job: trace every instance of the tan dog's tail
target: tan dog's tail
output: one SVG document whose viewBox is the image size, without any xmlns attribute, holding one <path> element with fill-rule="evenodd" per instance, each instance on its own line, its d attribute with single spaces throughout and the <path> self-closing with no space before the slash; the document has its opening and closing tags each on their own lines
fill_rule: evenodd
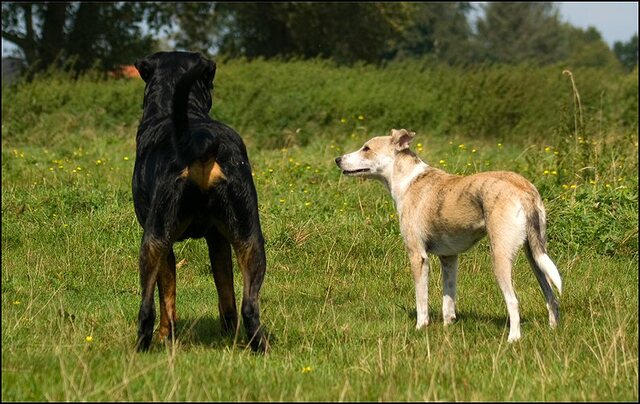
<svg viewBox="0 0 640 404">
<path fill-rule="evenodd" d="M 556 266 L 547 254 L 546 247 L 546 218 L 544 209 L 540 200 L 537 200 L 529 213 L 527 220 L 527 245 L 533 259 L 532 265 L 535 265 L 534 271 L 541 271 L 552 284 L 557 288 L 559 293 L 562 293 L 562 282 L 560 274 Z"/>
</svg>

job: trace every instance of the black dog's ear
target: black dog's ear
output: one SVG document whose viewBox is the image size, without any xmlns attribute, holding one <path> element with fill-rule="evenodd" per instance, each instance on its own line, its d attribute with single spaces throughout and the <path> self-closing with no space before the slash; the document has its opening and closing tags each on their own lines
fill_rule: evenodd
<svg viewBox="0 0 640 404">
<path fill-rule="evenodd" d="M 207 85 L 209 89 L 213 89 L 213 81 L 215 76 L 216 70 L 216 63 L 207 59 L 203 58 L 202 59 L 201 63 L 202 62 L 205 66 L 203 74 L 203 79 L 204 81 Z"/>
<path fill-rule="evenodd" d="M 155 69 L 155 64 L 145 58 L 146 59 L 139 59 L 135 61 L 134 65 L 138 71 L 142 79 L 146 82 L 151 78 Z"/>
</svg>

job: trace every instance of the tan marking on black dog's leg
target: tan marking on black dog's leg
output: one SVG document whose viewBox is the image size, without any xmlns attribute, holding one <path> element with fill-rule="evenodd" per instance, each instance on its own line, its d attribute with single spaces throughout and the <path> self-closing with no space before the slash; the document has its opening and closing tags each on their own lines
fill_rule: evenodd
<svg viewBox="0 0 640 404">
<path fill-rule="evenodd" d="M 230 334 L 235 334 L 238 324 L 238 317 L 233 279 L 233 267 L 230 242 L 222 235 L 214 230 L 206 237 L 211 265 L 211 269 L 218 295 L 218 305 L 221 325 L 224 332 Z"/>
<path fill-rule="evenodd" d="M 183 169 L 179 175 L 179 178 L 184 179 L 188 178 L 189 176 L 189 167 L 187 167 Z"/>
<path fill-rule="evenodd" d="M 266 266 L 266 261 L 263 241 L 262 236 L 258 236 L 244 242 L 233 243 L 239 265 L 243 275 L 243 297 L 241 311 L 245 329 L 250 340 L 250 344 L 253 351 L 266 351 L 268 348 L 268 342 L 260 323 L 260 316 L 259 293 L 264 277 Z"/>
<path fill-rule="evenodd" d="M 157 280 L 159 268 L 166 255 L 166 247 L 160 242 L 152 237 L 144 235 L 140 251 L 140 275 L 141 293 L 142 299 L 138 317 L 138 333 L 137 350 L 147 350 L 151 343 L 156 314 L 155 312 L 154 291 Z"/>
<path fill-rule="evenodd" d="M 176 307 L 176 269 L 175 256 L 171 248 L 166 258 L 160 265 L 158 277 L 158 285 L 160 305 L 160 325 L 158 334 L 161 339 L 168 337 L 173 341 L 175 338 L 175 325 L 177 320 Z"/>
</svg>

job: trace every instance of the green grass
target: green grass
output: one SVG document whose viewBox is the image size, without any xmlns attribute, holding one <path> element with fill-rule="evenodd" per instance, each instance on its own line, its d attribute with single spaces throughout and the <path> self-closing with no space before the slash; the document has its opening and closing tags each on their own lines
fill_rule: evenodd
<svg viewBox="0 0 640 404">
<path fill-rule="evenodd" d="M 562 274 L 561 321 L 558 329 L 550 330 L 542 294 L 522 252 L 517 256 L 513 278 L 520 303 L 523 339 L 509 345 L 507 310 L 492 273 L 486 240 L 461 257 L 457 299 L 458 319 L 451 327 L 442 326 L 440 264 L 432 258 L 429 297 L 431 326 L 416 332 L 413 281 L 391 198 L 380 183 L 342 177 L 332 159 L 354 149 L 377 132 L 367 125 L 367 118 L 342 123 L 338 115 L 322 126 L 309 117 L 308 127 L 319 125 L 318 133 L 301 146 L 265 149 L 259 133 L 248 125 L 237 126 L 249 146 L 267 251 L 267 273 L 261 295 L 262 321 L 271 334 L 271 351 L 266 355 L 251 354 L 243 331 L 236 338 L 222 336 L 217 311 L 217 298 L 203 239 L 177 243 L 174 247 L 180 266 L 177 286 L 178 342 L 168 347 L 155 342 L 149 354 L 134 353 L 139 295 L 137 260 L 141 230 L 135 219 L 130 188 L 134 159 L 135 123 L 113 124 L 79 121 L 63 106 L 32 117 L 33 131 L 17 131 L 26 118 L 10 114 L 3 119 L 2 189 L 2 400 L 101 401 L 327 400 L 638 401 L 638 139 L 636 130 L 598 129 L 597 120 L 577 135 L 568 123 L 543 134 L 501 143 L 467 133 L 437 136 L 406 123 L 419 132 L 412 148 L 429 163 L 459 173 L 504 169 L 521 172 L 539 187 L 547 208 L 549 253 Z M 273 132 L 273 144 L 286 144 L 287 133 Z M 138 84 L 117 82 L 126 95 Z M 236 270 L 236 294 L 240 295 L 242 279 Z"/>
</svg>

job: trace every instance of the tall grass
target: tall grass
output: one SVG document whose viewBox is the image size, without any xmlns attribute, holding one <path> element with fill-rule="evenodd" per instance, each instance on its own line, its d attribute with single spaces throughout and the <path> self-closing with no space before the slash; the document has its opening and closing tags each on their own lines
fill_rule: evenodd
<svg viewBox="0 0 640 404">
<path fill-rule="evenodd" d="M 190 240 L 174 245 L 178 262 L 178 342 L 167 347 L 156 341 L 151 352 L 141 355 L 133 352 L 139 296 L 137 257 L 141 231 L 134 216 L 130 185 L 135 153 L 135 129 L 141 106 L 142 82 L 88 79 L 71 82 L 57 75 L 3 90 L 2 193 L 2 400 L 177 401 L 295 400 L 638 401 L 638 196 L 637 75 L 610 77 L 605 70 L 572 71 L 575 87 L 561 69 L 485 68 L 467 72 L 411 65 L 341 68 L 322 62 L 225 61 L 219 65 L 213 115 L 241 131 L 248 145 L 266 242 L 268 267 L 261 300 L 263 322 L 271 333 L 272 351 L 264 356 L 249 353 L 246 336 L 224 338 L 217 315 L 217 298 L 203 240 Z M 342 178 L 332 159 L 392 127 L 408 127 L 419 132 L 412 147 L 429 164 L 462 174 L 498 169 L 519 171 L 539 188 L 547 209 L 549 250 L 563 277 L 560 327 L 549 330 L 544 299 L 522 253 L 515 261 L 514 280 L 521 308 L 523 340 L 507 345 L 508 323 L 505 305 L 492 273 L 486 240 L 461 257 L 456 324 L 442 326 L 439 263 L 431 258 L 429 308 L 433 322 L 425 331 L 415 331 L 415 303 L 409 266 L 391 198 L 379 183 Z M 236 273 L 236 294 L 241 294 L 241 275 Z M 575 94 L 580 95 L 581 121 Z"/>
</svg>

